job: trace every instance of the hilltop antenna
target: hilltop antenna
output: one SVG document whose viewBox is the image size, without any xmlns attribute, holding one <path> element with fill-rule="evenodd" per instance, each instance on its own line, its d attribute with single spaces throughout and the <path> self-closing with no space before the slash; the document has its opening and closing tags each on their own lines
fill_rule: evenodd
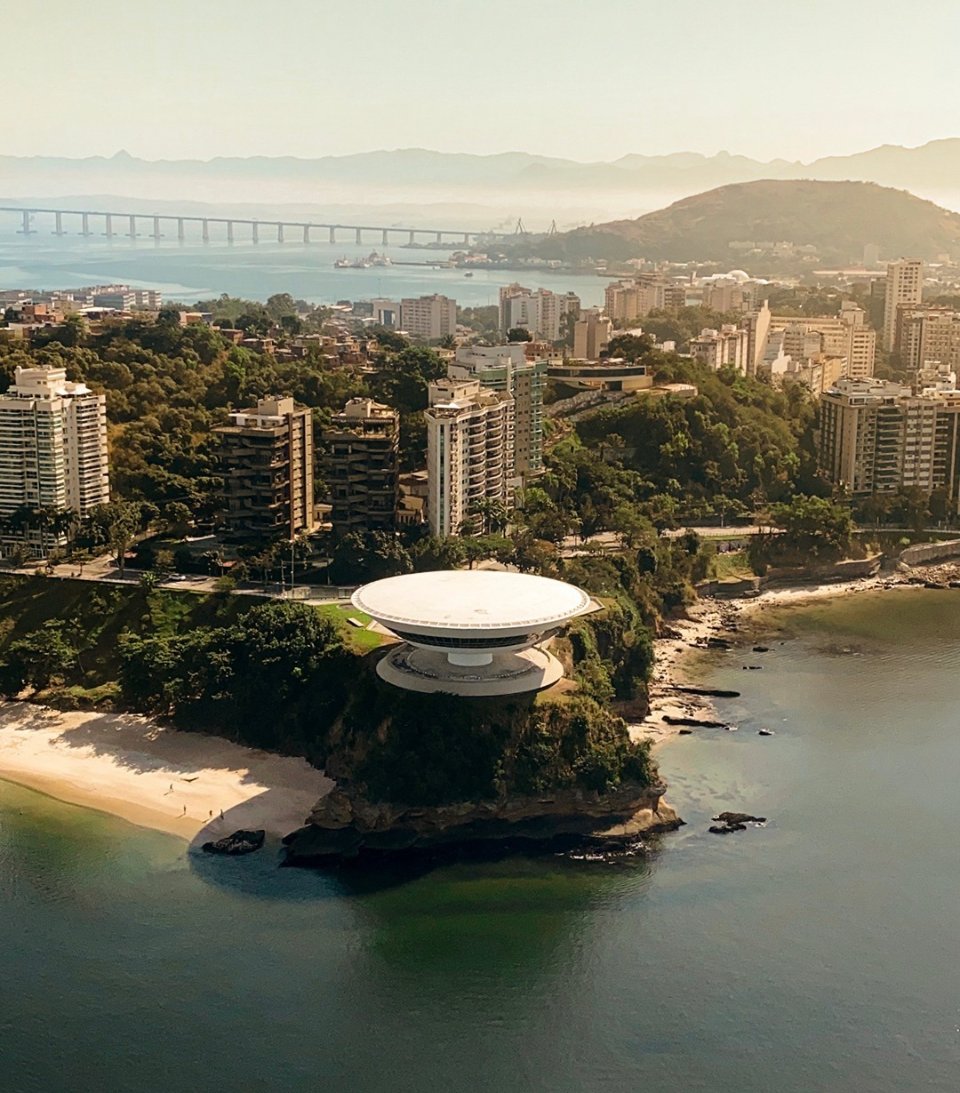
<svg viewBox="0 0 960 1093">
<path fill-rule="evenodd" d="M 523 235 L 528 234 L 522 223 L 522 218 L 518 218 L 514 232 L 515 235 Z"/>
<path fill-rule="evenodd" d="M 548 236 L 553 236 L 558 234 L 558 230 L 555 218 L 553 219 L 550 227 L 548 231 Z"/>
</svg>

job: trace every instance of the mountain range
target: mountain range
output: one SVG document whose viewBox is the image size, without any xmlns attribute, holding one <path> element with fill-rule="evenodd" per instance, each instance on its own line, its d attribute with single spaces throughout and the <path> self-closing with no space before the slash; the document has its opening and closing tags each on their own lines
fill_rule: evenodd
<svg viewBox="0 0 960 1093">
<path fill-rule="evenodd" d="M 766 162 L 724 152 L 709 156 L 686 152 L 663 155 L 628 154 L 612 162 L 584 162 L 520 152 L 485 155 L 404 149 L 310 159 L 290 157 L 215 158 L 208 160 L 141 160 L 122 151 L 111 157 L 66 158 L 0 156 L 0 199 L 106 193 L 152 200 L 189 198 L 206 202 L 332 203 L 369 204 L 396 203 L 477 202 L 514 215 L 554 208 L 588 221 L 602 215 L 635 213 L 655 208 L 669 201 L 732 183 L 771 179 L 860 180 L 901 188 L 960 208 L 960 138 L 948 138 L 913 148 L 887 145 L 850 155 L 825 157 L 806 163 L 781 159 Z"/>
</svg>

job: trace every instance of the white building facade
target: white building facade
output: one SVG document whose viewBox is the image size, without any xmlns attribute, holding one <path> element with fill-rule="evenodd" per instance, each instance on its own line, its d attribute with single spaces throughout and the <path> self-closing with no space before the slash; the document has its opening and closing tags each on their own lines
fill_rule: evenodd
<svg viewBox="0 0 960 1093">
<path fill-rule="evenodd" d="M 477 504 L 486 501 L 498 501 L 507 509 L 513 501 L 514 477 L 514 400 L 508 392 L 487 390 L 476 380 L 460 381 L 447 378 L 432 383 L 429 388 L 429 405 L 424 415 L 427 428 L 428 518 L 431 533 L 439 537 L 459 536 Z"/>
<path fill-rule="evenodd" d="M 72 510 L 82 519 L 96 506 L 109 501 L 109 472 L 105 396 L 93 392 L 83 384 L 68 381 L 64 369 L 17 367 L 14 384 L 0 398 L 0 545 L 5 552 L 18 545 L 24 545 L 40 558 L 52 547 L 66 545 L 66 533 L 31 522 L 12 529 L 7 522 L 14 513 L 43 512 L 47 517 Z"/>
</svg>

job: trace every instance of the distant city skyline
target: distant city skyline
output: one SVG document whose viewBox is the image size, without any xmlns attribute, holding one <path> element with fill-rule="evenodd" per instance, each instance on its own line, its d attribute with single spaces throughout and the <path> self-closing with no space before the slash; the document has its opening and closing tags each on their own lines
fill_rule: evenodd
<svg viewBox="0 0 960 1093">
<path fill-rule="evenodd" d="M 520 151 L 584 161 L 609 161 L 629 153 L 728 152 L 758 159 L 809 160 L 865 150 L 880 144 L 916 145 L 958 135 L 954 97 L 943 73 L 954 73 L 952 45 L 960 31 L 960 7 L 951 0 L 929 0 L 913 11 L 886 0 L 806 0 L 798 4 L 772 0 L 761 7 L 743 0 L 708 7 L 699 0 L 677 0 L 668 7 L 629 0 L 557 1 L 548 11 L 497 0 L 368 0 L 349 7 L 327 0 L 292 0 L 268 8 L 259 0 L 211 0 L 203 5 L 171 0 L 160 9 L 131 8 L 118 0 L 100 0 L 95 15 L 64 0 L 44 0 L 42 45 L 13 37 L 0 82 L 8 101 L 21 105 L 5 120 L 3 154 L 107 157 L 122 149 L 147 160 L 283 154 L 305 158 L 409 147 L 484 154 Z"/>
</svg>

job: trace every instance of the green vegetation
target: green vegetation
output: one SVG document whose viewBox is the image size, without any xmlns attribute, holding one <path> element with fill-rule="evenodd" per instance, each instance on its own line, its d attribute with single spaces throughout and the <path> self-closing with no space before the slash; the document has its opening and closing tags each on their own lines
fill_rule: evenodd
<svg viewBox="0 0 960 1093">
<path fill-rule="evenodd" d="M 644 784 L 657 774 L 645 747 L 631 743 L 624 722 L 608 707 L 612 696 L 641 696 L 650 662 L 649 639 L 638 612 L 615 597 L 605 612 L 580 621 L 563 649 L 581 686 L 573 696 L 529 696 L 508 700 L 466 700 L 396 691 L 376 678 L 373 658 L 350 650 L 347 639 L 364 632 L 346 624 L 346 616 L 368 621 L 363 613 L 333 605 L 321 607 L 217 594 L 206 596 L 38 578 L 0 578 L 0 691 L 9 696 L 26 689 L 58 705 L 133 709 L 167 718 L 182 729 L 211 731 L 246 744 L 304 757 L 340 778 L 363 786 L 371 798 L 425 805 L 571 787 L 604 792 L 626 781 Z"/>
</svg>

